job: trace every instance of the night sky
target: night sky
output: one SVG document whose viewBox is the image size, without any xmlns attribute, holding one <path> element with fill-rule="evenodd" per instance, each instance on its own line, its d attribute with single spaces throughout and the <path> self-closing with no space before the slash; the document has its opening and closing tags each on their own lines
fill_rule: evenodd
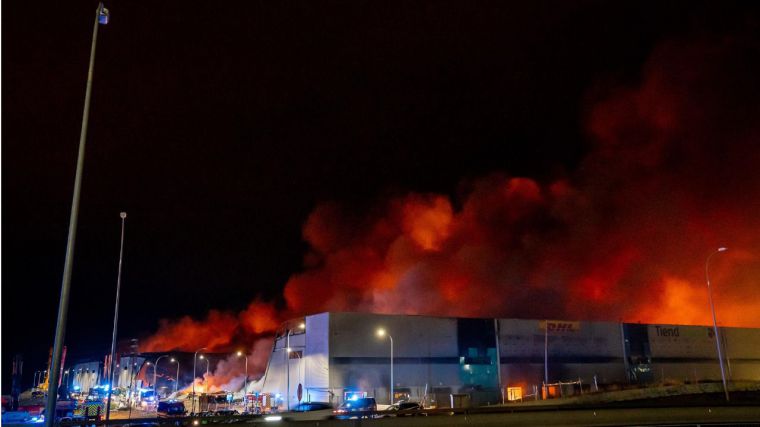
<svg viewBox="0 0 760 427">
<path fill-rule="evenodd" d="M 128 211 L 119 337 L 146 337 L 157 330 L 159 320 L 189 315 L 202 318 L 211 308 L 239 312 L 255 297 L 284 308 L 283 288 L 292 275 L 302 270 L 309 247 L 302 236 L 303 225 L 317 206 L 332 201 L 359 216 L 379 202 L 413 192 L 458 197 L 464 183 L 493 173 L 528 177 L 544 185 L 564 176 L 576 179 L 593 147 L 588 122 L 592 107 L 615 87 L 638 87 L 654 52 L 668 41 L 699 46 L 731 38 L 740 41 L 755 61 L 760 44 L 758 10 L 746 2 L 700 1 L 380 2 L 349 1 L 115 2 L 107 2 L 112 22 L 100 27 L 66 343 L 70 358 L 103 357 L 110 344 L 119 244 L 120 211 Z M 3 2 L 2 29 L 2 394 L 9 393 L 11 357 L 22 352 L 27 384 L 35 370 L 43 369 L 52 340 L 62 275 L 95 2 Z M 719 89 L 754 99 L 758 88 L 723 86 Z M 740 100 L 727 107 L 753 105 L 753 101 Z M 751 73 L 728 71 L 749 81 Z M 742 120 L 758 118 L 753 109 Z"/>
</svg>

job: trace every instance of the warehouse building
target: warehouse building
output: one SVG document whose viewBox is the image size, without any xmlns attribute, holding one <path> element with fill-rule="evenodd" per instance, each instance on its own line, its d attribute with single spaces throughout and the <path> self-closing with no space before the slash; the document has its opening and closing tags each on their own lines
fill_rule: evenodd
<svg viewBox="0 0 760 427">
<path fill-rule="evenodd" d="M 357 313 L 321 313 L 286 322 L 278 331 L 264 376 L 250 387 L 249 391 L 271 394 L 283 406 L 294 406 L 300 401 L 325 401 L 339 403 L 354 396 L 375 397 L 379 403 L 389 403 L 392 389 L 394 401 L 409 399 L 443 407 L 457 405 L 456 398 L 471 405 L 483 405 L 543 394 L 555 395 L 602 389 L 630 384 L 685 383 L 721 380 L 713 328 L 704 326 L 658 325 L 577 321 L 455 318 Z M 760 381 L 760 329 L 720 328 L 728 378 L 734 380 Z"/>
</svg>

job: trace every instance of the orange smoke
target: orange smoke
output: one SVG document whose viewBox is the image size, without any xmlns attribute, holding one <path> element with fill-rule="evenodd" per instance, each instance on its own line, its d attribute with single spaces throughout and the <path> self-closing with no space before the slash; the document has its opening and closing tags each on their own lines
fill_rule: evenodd
<svg viewBox="0 0 760 427">
<path fill-rule="evenodd" d="M 235 330 L 238 326 L 238 320 L 232 315 L 215 310 L 211 310 L 205 320 L 198 321 L 186 316 L 176 321 L 172 322 L 161 320 L 158 331 L 141 344 L 141 350 L 150 352 L 159 351 L 179 350 L 192 351 L 205 347 L 211 351 L 228 346 L 231 342 L 232 336 L 230 332 Z"/>
<path fill-rule="evenodd" d="M 705 283 L 705 259 L 720 245 L 730 249 L 714 257 L 710 266 L 719 323 L 729 326 L 760 327 L 760 167 L 760 97 L 739 93 L 754 87 L 759 70 L 747 69 L 741 44 L 729 38 L 715 42 L 670 42 L 655 51 L 644 68 L 638 85 L 630 87 L 596 88 L 588 97 L 589 152 L 577 170 L 545 182 L 498 173 L 462 182 L 456 198 L 441 194 L 411 192 L 382 200 L 362 213 L 335 202 L 318 205 L 306 220 L 302 234 L 309 246 L 302 271 L 291 276 L 284 287 L 284 310 L 257 300 L 238 315 L 213 311 L 201 322 L 186 317 L 174 322 L 162 322 L 158 332 L 146 342 L 149 350 L 224 348 L 271 333 L 287 317 L 325 311 L 361 311 L 455 316 L 557 318 L 663 323 L 708 324 L 711 320 Z M 220 373 L 219 384 L 231 381 Z"/>
</svg>

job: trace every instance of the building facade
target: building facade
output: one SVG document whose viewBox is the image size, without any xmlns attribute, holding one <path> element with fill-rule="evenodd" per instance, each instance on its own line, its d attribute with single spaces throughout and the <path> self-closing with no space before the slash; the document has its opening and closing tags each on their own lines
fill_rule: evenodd
<svg viewBox="0 0 760 427">
<path fill-rule="evenodd" d="M 601 389 L 628 384 L 683 383 L 721 380 L 714 335 L 711 327 L 701 326 L 630 324 L 626 323 L 549 320 L 449 318 L 442 317 L 353 313 L 321 313 L 286 322 L 277 334 L 264 376 L 250 387 L 249 391 L 268 393 L 280 400 L 281 405 L 292 407 L 300 401 L 322 401 L 339 403 L 353 395 L 375 397 L 379 403 L 389 403 L 393 376 L 393 400 L 410 399 L 443 407 L 450 406 L 454 395 L 463 397 L 473 405 L 496 404 L 509 398 L 507 390 L 518 390 L 521 396 L 544 392 L 556 393 Z M 728 379 L 760 381 L 760 329 L 720 328 Z M 377 334 L 380 328 L 386 332 L 382 337 Z M 553 392 L 543 384 L 552 384 Z"/>
</svg>

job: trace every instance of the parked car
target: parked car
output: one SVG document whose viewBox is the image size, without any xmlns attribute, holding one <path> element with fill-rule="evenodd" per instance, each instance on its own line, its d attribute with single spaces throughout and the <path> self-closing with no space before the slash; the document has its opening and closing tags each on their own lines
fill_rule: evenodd
<svg viewBox="0 0 760 427">
<path fill-rule="evenodd" d="M 166 401 L 158 403 L 157 414 L 159 418 L 170 417 L 180 417 L 186 415 L 186 410 L 184 404 L 181 402 L 173 402 Z"/>
<path fill-rule="evenodd" d="M 388 407 L 387 412 L 384 416 L 413 416 L 422 415 L 426 417 L 427 413 L 421 411 L 424 409 L 420 403 L 416 402 L 399 402 Z"/>
<path fill-rule="evenodd" d="M 330 403 L 322 402 L 303 402 L 295 407 L 289 412 L 283 414 L 283 419 L 290 421 L 290 420 L 301 421 L 317 421 L 330 419 L 334 417 L 333 411 L 333 407 Z"/>
<path fill-rule="evenodd" d="M 372 417 L 374 416 L 377 409 L 377 404 L 375 398 L 368 397 L 366 398 L 359 398 L 347 401 L 340 405 L 334 412 L 336 418 L 341 419 Z"/>
</svg>

